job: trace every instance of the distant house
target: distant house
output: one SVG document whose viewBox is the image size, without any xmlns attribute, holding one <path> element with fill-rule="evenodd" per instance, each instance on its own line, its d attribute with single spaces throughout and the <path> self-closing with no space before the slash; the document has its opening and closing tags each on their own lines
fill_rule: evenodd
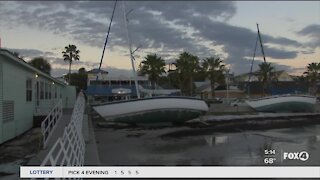
<svg viewBox="0 0 320 180">
<path fill-rule="evenodd" d="M 276 73 L 277 80 L 281 82 L 290 82 L 294 81 L 294 80 L 291 75 L 290 75 L 285 71 L 278 71 L 274 72 Z"/>
<path fill-rule="evenodd" d="M 87 71 L 88 78 L 87 81 L 87 86 L 93 85 L 98 83 L 96 82 L 102 82 L 104 80 L 107 78 L 108 72 L 104 70 L 101 69 L 99 72 L 99 69 L 93 69 L 89 71 Z M 97 75 L 98 77 L 98 81 L 97 80 Z"/>
<path fill-rule="evenodd" d="M 249 81 L 249 77 L 251 82 L 259 81 L 258 78 L 258 76 L 253 73 L 252 73 L 250 78 L 250 73 L 246 73 L 239 75 L 235 76 L 235 82 L 238 83 L 243 82 L 247 82 Z"/>
<path fill-rule="evenodd" d="M 228 98 L 226 97 L 233 98 L 239 98 L 244 97 L 244 91 L 240 90 L 238 87 L 234 86 L 233 85 L 228 87 L 228 91 L 226 86 L 221 86 L 217 84 L 214 93 L 215 91 L 215 97 L 218 98 Z M 206 84 L 197 88 L 196 91 L 197 97 L 201 98 L 202 99 L 210 99 L 214 98 L 212 96 L 211 86 L 210 84 Z"/>
<path fill-rule="evenodd" d="M 274 71 L 276 78 L 277 76 L 277 81 L 281 82 L 285 81 L 286 82 L 290 81 L 294 81 L 292 77 L 293 76 L 290 76 L 287 72 L 283 71 L 276 71 L 275 73 Z M 242 74 L 234 77 L 235 82 L 248 82 L 249 80 L 250 73 L 244 73 L 246 74 Z M 250 80 L 252 82 L 260 81 L 259 80 L 257 74 L 257 72 L 253 72 L 251 75 Z"/>
<path fill-rule="evenodd" d="M 63 108 L 72 108 L 76 97 L 75 87 L 66 85 L 62 82 L 43 72 L 35 68 L 19 58 L 15 56 L 9 51 L 4 49 L 0 49 L 0 144 L 17 136 L 25 132 L 33 127 L 33 119 L 37 116 L 46 116 L 58 100 L 62 99 Z"/>
<path fill-rule="evenodd" d="M 103 70 L 98 71 L 98 69 L 93 69 L 87 72 L 88 75 L 87 88 L 85 92 L 87 96 L 90 103 L 99 102 L 111 101 L 115 100 L 130 99 L 138 96 L 135 87 L 135 82 L 134 77 L 130 77 L 122 75 L 117 76 L 113 76 L 109 75 L 107 71 Z M 150 87 L 150 82 L 147 77 L 143 76 L 137 76 L 138 83 L 141 87 L 148 88 Z"/>
<path fill-rule="evenodd" d="M 228 98 L 226 97 L 233 98 L 241 98 L 245 95 L 243 90 L 240 90 L 237 86 L 231 85 L 228 86 L 228 91 L 227 88 L 225 85 L 219 85 L 217 82 L 215 85 L 215 97 L 218 98 Z M 206 81 L 202 83 L 198 82 L 196 84 L 201 86 L 195 86 L 197 87 L 196 92 L 196 96 L 202 99 L 210 99 L 214 98 L 212 96 L 211 86 L 210 82 L 207 81 L 206 83 Z"/>
<path fill-rule="evenodd" d="M 244 97 L 244 91 L 235 86 L 235 78 L 234 73 L 233 73 L 224 74 L 224 75 L 228 84 L 228 90 L 226 85 L 218 84 L 220 83 L 215 83 L 215 98 L 228 98 L 226 97 L 233 98 L 240 98 Z M 214 98 L 212 96 L 211 85 L 210 80 L 206 79 L 205 81 L 194 82 L 194 83 L 196 87 L 196 96 L 202 99 L 210 99 Z"/>
</svg>

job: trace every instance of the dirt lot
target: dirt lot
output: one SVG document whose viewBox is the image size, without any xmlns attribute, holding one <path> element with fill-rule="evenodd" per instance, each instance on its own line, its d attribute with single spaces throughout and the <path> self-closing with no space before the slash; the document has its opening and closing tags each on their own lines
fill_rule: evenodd
<svg viewBox="0 0 320 180">
<path fill-rule="evenodd" d="M 41 133 L 40 128 L 34 128 L 19 136 L 14 139 L 4 143 L 0 145 L 0 178 L 3 178 L 4 176 L 19 173 L 19 166 L 24 165 L 28 162 L 30 158 L 34 157 L 40 149 L 42 144 L 42 137 Z"/>
</svg>

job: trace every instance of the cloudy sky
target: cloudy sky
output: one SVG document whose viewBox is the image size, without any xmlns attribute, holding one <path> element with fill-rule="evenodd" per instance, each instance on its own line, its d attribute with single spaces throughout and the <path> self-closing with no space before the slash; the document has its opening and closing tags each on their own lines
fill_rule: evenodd
<svg viewBox="0 0 320 180">
<path fill-rule="evenodd" d="M 154 1 L 125 1 L 126 12 L 133 9 L 129 16 L 129 30 L 132 41 L 133 47 L 142 46 L 135 54 L 136 60 L 136 67 L 148 53 L 156 53 L 169 63 L 175 60 L 182 51 L 187 51 L 196 55 L 202 59 L 211 56 L 218 56 L 227 64 L 229 64 L 232 72 L 239 74 L 249 71 L 257 34 L 256 23 L 259 23 L 267 61 L 273 63 L 277 70 L 285 70 L 292 74 L 300 75 L 308 63 L 320 61 L 320 1 L 301 2 L 295 1 L 268 1 L 264 2 L 254 1 Z M 52 65 L 52 76 L 58 76 L 67 72 L 68 64 L 62 60 L 62 53 L 67 44 L 75 44 L 80 50 L 80 62 L 76 62 L 72 67 L 74 71 L 82 67 L 87 69 L 97 68 L 100 60 L 104 42 L 111 16 L 114 1 L 15 1 L 0 1 L 0 34 L 2 47 L 16 51 L 28 61 L 33 57 L 44 56 Z M 131 65 L 129 60 L 127 42 L 123 14 L 123 1 L 118 1 L 115 15 L 102 67 L 114 75 L 125 74 L 130 74 Z M 262 58 L 258 47 L 255 68 Z"/>
</svg>

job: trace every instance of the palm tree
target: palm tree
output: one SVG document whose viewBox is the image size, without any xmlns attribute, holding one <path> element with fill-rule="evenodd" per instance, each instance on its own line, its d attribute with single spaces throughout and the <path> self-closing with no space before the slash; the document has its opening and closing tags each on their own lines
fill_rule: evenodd
<svg viewBox="0 0 320 180">
<path fill-rule="evenodd" d="M 316 84 L 319 79 L 320 81 L 320 63 L 310 63 L 306 68 L 308 69 L 303 73 L 307 76 L 306 77 L 310 83 L 310 85 L 309 90 L 310 94 L 316 94 L 317 90 L 317 86 Z"/>
<path fill-rule="evenodd" d="M 180 84 L 181 86 L 179 75 L 177 71 L 175 70 L 168 72 L 168 79 L 171 86 L 176 89 L 181 89 L 181 88 Z"/>
<path fill-rule="evenodd" d="M 267 88 L 270 81 L 278 79 L 277 78 L 275 72 L 274 74 L 275 69 L 272 65 L 271 63 L 264 62 L 260 64 L 259 65 L 259 69 L 257 73 L 259 81 L 263 83 L 263 95 L 265 95 L 265 91 Z"/>
<path fill-rule="evenodd" d="M 51 69 L 51 65 L 42 57 L 38 57 L 34 58 L 30 61 L 27 63 L 33 66 L 41 71 L 43 71 L 45 73 L 50 75 Z"/>
<path fill-rule="evenodd" d="M 181 91 L 191 96 L 192 95 L 194 90 L 193 86 L 194 86 L 193 82 L 195 73 L 200 69 L 199 63 L 199 59 L 198 57 L 187 52 L 184 52 L 180 54 L 178 60 L 176 60 L 176 70 L 178 71 L 180 79 L 181 87 Z"/>
<path fill-rule="evenodd" d="M 165 61 L 160 57 L 155 54 L 151 55 L 151 53 L 149 56 L 148 54 L 140 64 L 139 67 L 139 73 L 143 75 L 148 75 L 148 79 L 150 80 L 152 87 L 152 89 L 155 89 L 155 85 L 157 82 L 157 84 L 159 83 L 160 75 L 163 73 L 165 73 Z"/>
<path fill-rule="evenodd" d="M 78 59 L 78 62 L 80 57 L 79 54 L 80 52 L 75 45 L 70 45 L 69 43 L 69 45 L 65 47 L 65 51 L 62 52 L 64 60 L 64 61 L 68 61 L 69 63 L 69 82 L 70 84 L 71 72 L 71 65 L 73 61 L 77 61 Z"/>
<path fill-rule="evenodd" d="M 202 67 L 206 75 L 206 76 L 210 81 L 212 97 L 215 97 L 215 84 L 216 82 L 220 82 L 224 80 L 224 74 L 223 76 L 224 67 L 226 67 L 222 64 L 222 60 L 219 59 L 221 58 L 210 57 L 203 60 Z"/>
</svg>

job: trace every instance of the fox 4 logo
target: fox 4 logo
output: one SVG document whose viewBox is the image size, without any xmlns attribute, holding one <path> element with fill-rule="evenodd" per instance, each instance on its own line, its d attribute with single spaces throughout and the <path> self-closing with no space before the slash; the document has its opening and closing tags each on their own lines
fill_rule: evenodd
<svg viewBox="0 0 320 180">
<path fill-rule="evenodd" d="M 304 151 L 300 152 L 284 152 L 283 157 L 284 160 L 288 159 L 290 160 L 294 160 L 307 161 L 309 159 L 309 155 L 308 152 Z"/>
</svg>

